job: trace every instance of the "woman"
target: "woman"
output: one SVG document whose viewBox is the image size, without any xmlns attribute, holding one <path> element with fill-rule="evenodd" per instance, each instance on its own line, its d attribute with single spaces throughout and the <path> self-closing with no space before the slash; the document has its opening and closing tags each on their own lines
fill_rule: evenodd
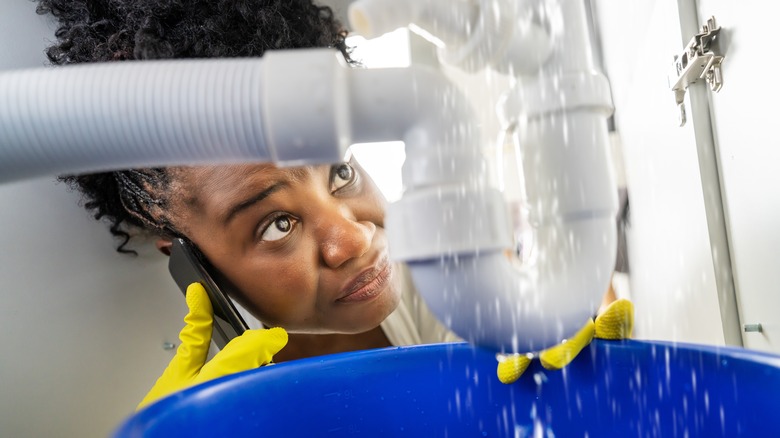
<svg viewBox="0 0 780 438">
<path fill-rule="evenodd" d="M 274 357 L 278 361 L 337 352 L 454 339 L 432 318 L 419 317 L 424 305 L 416 296 L 404 268 L 389 262 L 384 225 L 384 198 L 358 162 L 334 165 L 283 169 L 268 165 L 245 165 L 168 169 L 178 185 L 165 214 L 201 251 L 238 293 L 234 298 L 268 327 L 284 327 L 290 334 L 289 345 Z M 405 309 L 381 327 L 382 323 L 397 309 L 405 292 Z M 156 243 L 166 253 L 171 241 L 165 236 Z M 402 323 L 411 317 L 415 327 Z"/>
<path fill-rule="evenodd" d="M 190 240 L 219 272 L 222 280 L 230 283 L 236 300 L 271 330 L 251 330 L 233 341 L 204 366 L 211 334 L 211 307 L 201 286 L 191 285 L 186 296 L 190 309 L 177 354 L 142 404 L 188 385 L 268 363 L 333 353 L 380 347 L 459 340 L 432 316 L 414 289 L 403 265 L 389 263 L 384 225 L 384 199 L 358 163 L 351 161 L 330 166 L 314 166 L 292 169 L 260 164 L 140 169 L 63 178 L 86 196 L 85 206 L 110 224 L 111 232 L 123 240 L 118 251 L 131 252 L 125 247 L 132 234 L 143 232 L 158 236 L 157 248 L 169 254 L 172 238 L 182 237 Z M 170 58 L 261 56 L 267 50 L 307 47 L 334 47 L 350 58 L 344 39 L 346 34 L 329 9 L 304 0 L 40 0 L 39 13 L 52 13 L 59 21 L 58 42 L 46 52 L 53 64 Z M 631 303 L 621 303 L 603 322 L 600 336 L 592 323 L 566 343 L 539 353 L 545 367 L 564 367 L 594 336 L 624 338 L 631 332 Z M 498 366 L 499 379 L 507 384 L 516 380 L 528 365 L 528 355 L 515 355 Z"/>
<path fill-rule="evenodd" d="M 413 289 L 403 266 L 389 263 L 384 226 L 384 198 L 360 166 L 354 161 L 337 165 L 282 169 L 268 164 L 140 169 L 63 177 L 66 182 L 80 190 L 95 218 L 108 221 L 112 233 L 120 239 L 119 252 L 133 252 L 125 247 L 133 234 L 146 233 L 158 236 L 157 248 L 168 254 L 173 237 L 188 238 L 237 292 L 234 298 L 268 327 L 281 327 L 290 333 L 286 348 L 283 341 L 269 351 L 276 362 L 324 354 L 397 345 L 449 341 L 458 339 L 431 316 Z M 46 51 L 53 64 L 177 58 L 261 56 L 267 50 L 307 47 L 334 47 L 350 60 L 345 41 L 346 32 L 334 18 L 331 10 L 306 0 L 39 0 L 38 13 L 51 14 L 59 20 L 56 43 Z M 194 305 L 188 291 L 192 319 Z"/>
</svg>

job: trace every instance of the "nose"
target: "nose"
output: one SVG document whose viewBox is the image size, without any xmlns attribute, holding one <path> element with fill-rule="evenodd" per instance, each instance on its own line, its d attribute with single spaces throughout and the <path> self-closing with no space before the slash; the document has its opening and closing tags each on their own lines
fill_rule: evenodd
<svg viewBox="0 0 780 438">
<path fill-rule="evenodd" d="M 323 214 L 318 225 L 321 237 L 320 244 L 321 255 L 325 264 L 331 268 L 338 268 L 352 259 L 360 257 L 369 251 L 377 226 L 371 221 L 358 221 L 346 208 L 337 208 Z"/>
</svg>

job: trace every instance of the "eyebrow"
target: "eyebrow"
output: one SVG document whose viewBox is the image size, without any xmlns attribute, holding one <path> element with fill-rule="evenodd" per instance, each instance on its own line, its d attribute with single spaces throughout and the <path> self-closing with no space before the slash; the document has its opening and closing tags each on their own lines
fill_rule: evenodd
<svg viewBox="0 0 780 438">
<path fill-rule="evenodd" d="M 242 201 L 231 207 L 223 222 L 226 225 L 235 218 L 235 216 L 239 214 L 254 205 L 262 201 L 269 196 L 287 186 L 288 186 L 288 181 L 278 181 L 263 190 L 257 194 L 249 198 Z"/>
</svg>

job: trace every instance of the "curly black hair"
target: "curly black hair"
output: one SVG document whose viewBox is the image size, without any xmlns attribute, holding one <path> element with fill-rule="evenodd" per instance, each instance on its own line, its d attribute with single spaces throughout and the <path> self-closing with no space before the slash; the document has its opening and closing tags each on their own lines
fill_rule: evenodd
<svg viewBox="0 0 780 438">
<path fill-rule="evenodd" d="M 59 24 L 55 34 L 57 42 L 45 51 L 51 63 L 57 65 L 94 62 L 180 58 L 241 57 L 261 56 L 267 50 L 313 47 L 332 47 L 338 49 L 350 60 L 345 40 L 347 33 L 335 18 L 330 8 L 314 4 L 312 0 L 38 0 L 37 13 L 54 15 Z M 82 193 L 85 207 L 94 214 L 95 219 L 109 221 L 111 233 L 120 240 L 116 251 L 124 253 L 136 253 L 126 247 L 132 235 L 147 232 L 169 237 L 183 236 L 164 212 L 169 204 L 168 194 L 173 172 L 172 168 L 152 168 L 60 177 L 60 180 Z"/>
</svg>

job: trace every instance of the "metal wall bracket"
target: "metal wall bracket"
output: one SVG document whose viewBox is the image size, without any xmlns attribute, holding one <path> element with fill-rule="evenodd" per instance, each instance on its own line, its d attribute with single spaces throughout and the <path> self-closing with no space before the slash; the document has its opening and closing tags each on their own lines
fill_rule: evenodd
<svg viewBox="0 0 780 438">
<path fill-rule="evenodd" d="M 701 79 L 705 79 L 712 91 L 717 92 L 721 89 L 723 82 L 721 66 L 724 59 L 722 54 L 717 53 L 716 42 L 721 29 L 714 17 L 710 17 L 700 31 L 692 38 L 683 51 L 681 55 L 675 55 L 672 70 L 669 76 L 670 87 L 675 94 L 675 98 L 679 111 L 679 126 L 684 126 L 687 120 L 684 102 L 685 94 L 689 85 Z"/>
</svg>

